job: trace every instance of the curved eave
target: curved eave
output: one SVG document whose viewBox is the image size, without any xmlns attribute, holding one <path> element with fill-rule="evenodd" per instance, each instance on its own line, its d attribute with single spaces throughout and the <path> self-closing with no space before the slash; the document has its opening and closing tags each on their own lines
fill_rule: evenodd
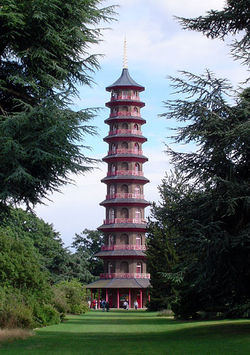
<svg viewBox="0 0 250 355">
<path fill-rule="evenodd" d="M 105 123 L 110 124 L 108 123 L 119 122 L 130 122 L 137 123 L 142 125 L 146 123 L 146 120 L 140 117 L 132 116 L 116 116 L 114 117 L 110 117 L 104 121 Z"/>
<path fill-rule="evenodd" d="M 145 87 L 138 85 L 140 84 L 136 85 L 114 85 L 115 83 L 114 84 L 108 87 L 106 87 L 106 91 L 110 91 L 109 92 L 113 89 L 114 90 L 119 89 L 123 89 L 136 90 L 140 92 L 144 91 L 145 89 Z"/>
<path fill-rule="evenodd" d="M 124 99 L 122 100 L 116 100 L 110 101 L 105 104 L 105 106 L 111 108 L 111 107 L 120 106 L 136 106 L 141 108 L 145 106 L 145 103 L 141 101 L 137 100 L 132 100 Z"/>
<path fill-rule="evenodd" d="M 107 91 L 111 91 L 113 89 L 124 89 L 122 88 L 134 89 L 138 91 L 142 91 L 146 89 L 145 88 L 136 82 L 131 77 L 127 68 L 123 68 L 120 77 L 111 85 L 107 87 L 106 88 Z"/>
<path fill-rule="evenodd" d="M 104 224 L 99 227 L 98 226 L 98 230 L 104 231 L 106 232 L 110 232 L 114 231 L 119 232 L 119 231 L 123 232 L 125 230 L 128 232 L 144 231 L 144 233 L 147 229 L 147 225 L 146 224 L 142 224 L 124 223 L 118 223 L 116 224 Z"/>
<path fill-rule="evenodd" d="M 119 206 L 142 206 L 146 207 L 150 205 L 151 204 L 147 201 L 143 199 L 134 199 L 130 198 L 128 199 L 115 199 L 105 200 L 100 203 L 101 206 L 110 206 L 114 205 Z"/>
<path fill-rule="evenodd" d="M 116 288 L 122 289 L 120 288 L 126 289 L 130 288 L 138 289 L 151 287 L 150 284 L 150 280 L 148 279 L 141 279 L 143 278 L 137 279 L 134 278 L 130 279 L 122 279 L 115 278 L 111 279 L 102 279 L 95 281 L 92 283 L 87 285 L 86 288 L 91 289 L 118 289 Z"/>
<path fill-rule="evenodd" d="M 103 138 L 103 141 L 107 142 L 118 141 L 126 139 L 128 141 L 133 141 L 143 143 L 147 141 L 147 138 L 141 135 L 125 134 L 118 134 L 114 135 L 110 135 Z"/>
<path fill-rule="evenodd" d="M 148 158 L 142 155 L 132 154 L 113 154 L 115 155 L 110 155 L 106 156 L 102 159 L 104 162 L 125 161 L 134 161 L 143 163 L 149 160 L 148 159 Z"/>
<path fill-rule="evenodd" d="M 136 258 L 140 257 L 141 258 L 146 258 L 146 254 L 142 251 L 130 250 L 114 250 L 112 251 L 101 251 L 95 254 L 95 257 L 106 258 L 126 257 L 127 258 L 131 257 Z"/>
<path fill-rule="evenodd" d="M 106 183 L 116 181 L 123 183 L 121 182 L 128 182 L 133 183 L 133 182 L 137 183 L 146 184 L 150 182 L 147 178 L 140 176 L 126 175 L 128 176 L 121 175 L 118 175 L 114 176 L 107 176 L 101 180 L 101 182 Z"/>
</svg>

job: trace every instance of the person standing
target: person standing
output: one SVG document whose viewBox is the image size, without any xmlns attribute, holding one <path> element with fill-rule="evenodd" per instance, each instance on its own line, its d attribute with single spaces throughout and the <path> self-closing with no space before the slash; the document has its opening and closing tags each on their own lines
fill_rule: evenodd
<svg viewBox="0 0 250 355">
<path fill-rule="evenodd" d="M 134 307 L 136 311 L 138 308 L 138 303 L 136 299 L 134 302 Z"/>
<path fill-rule="evenodd" d="M 105 311 L 106 303 L 104 299 L 101 301 L 101 306 L 103 313 Z"/>
</svg>

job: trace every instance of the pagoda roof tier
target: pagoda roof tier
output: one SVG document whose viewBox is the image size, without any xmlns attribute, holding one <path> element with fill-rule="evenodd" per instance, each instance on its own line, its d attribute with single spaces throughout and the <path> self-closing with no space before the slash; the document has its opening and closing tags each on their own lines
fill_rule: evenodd
<svg viewBox="0 0 250 355">
<path fill-rule="evenodd" d="M 134 278 L 128 279 L 114 278 L 112 279 L 101 279 L 89 284 L 89 285 L 85 286 L 90 289 L 100 289 L 104 288 L 111 289 L 111 288 L 115 289 L 119 288 L 127 289 L 132 288 L 137 289 L 146 288 L 150 287 L 150 280 L 148 279 L 138 279 Z"/>
<path fill-rule="evenodd" d="M 147 141 L 147 138 L 141 135 L 129 134 L 117 134 L 113 135 L 109 135 L 104 138 L 103 141 L 108 142 L 119 141 L 124 140 L 124 138 L 128 141 L 132 141 L 139 142 L 143 143 Z"/>
<path fill-rule="evenodd" d="M 127 161 L 134 161 L 143 163 L 147 161 L 148 161 L 148 159 L 147 157 L 143 155 L 137 154 L 127 153 L 129 154 L 123 153 L 125 154 L 117 154 L 109 155 L 105 156 L 102 160 L 105 162 L 110 162 Z"/>
<path fill-rule="evenodd" d="M 119 206 L 142 206 L 146 207 L 150 205 L 150 203 L 144 199 L 125 198 L 120 199 L 120 198 L 118 199 L 107 199 L 101 202 L 100 205 L 103 206 L 110 206 L 114 205 Z"/>
<path fill-rule="evenodd" d="M 119 250 L 101 251 L 95 254 L 95 256 L 104 258 L 107 257 L 144 257 L 142 258 L 146 257 L 145 253 L 141 250 L 124 250 L 123 249 Z"/>
<path fill-rule="evenodd" d="M 111 91 L 113 89 L 123 89 L 121 88 L 135 89 L 138 91 L 144 91 L 145 89 L 145 88 L 134 81 L 131 77 L 127 68 L 123 68 L 121 75 L 113 84 L 107 87 L 106 88 L 107 91 Z"/>
<path fill-rule="evenodd" d="M 127 223 L 115 223 L 113 224 L 104 224 L 99 227 L 98 226 L 98 230 L 101 230 L 105 232 L 115 232 L 113 231 L 120 232 L 125 232 L 123 231 L 132 232 L 136 232 L 140 231 L 142 232 L 146 232 L 147 228 L 147 225 L 145 224 Z"/>
<path fill-rule="evenodd" d="M 124 182 L 137 183 L 144 184 L 149 183 L 149 180 L 143 176 L 125 175 L 114 175 L 112 176 L 107 176 L 101 180 L 101 182 L 106 183 L 114 181 L 117 181 L 121 183 Z"/>
<path fill-rule="evenodd" d="M 130 100 L 126 99 L 120 100 L 122 99 L 118 99 L 116 100 L 112 100 L 106 103 L 105 105 L 110 108 L 112 107 L 124 105 L 124 106 L 129 105 L 141 107 L 141 108 L 145 106 L 145 103 L 141 101 L 137 100 Z"/>
<path fill-rule="evenodd" d="M 110 117 L 104 121 L 104 122 L 108 124 L 110 123 L 125 122 L 129 123 L 130 122 L 137 123 L 142 125 L 146 123 L 146 120 L 138 116 L 117 116 L 113 117 Z"/>
</svg>

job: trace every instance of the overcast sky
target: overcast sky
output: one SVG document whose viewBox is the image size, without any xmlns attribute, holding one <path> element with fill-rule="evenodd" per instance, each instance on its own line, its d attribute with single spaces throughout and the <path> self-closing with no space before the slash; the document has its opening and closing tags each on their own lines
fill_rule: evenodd
<svg viewBox="0 0 250 355">
<path fill-rule="evenodd" d="M 76 109 L 83 109 L 89 107 L 104 107 L 93 123 L 98 127 L 99 137 L 87 137 L 84 143 L 92 146 L 92 152 L 88 153 L 95 158 L 101 158 L 107 154 L 107 144 L 101 139 L 108 134 L 108 126 L 103 123 L 108 116 L 108 111 L 105 107 L 105 102 L 109 101 L 109 93 L 105 91 L 105 87 L 111 84 L 120 76 L 122 68 L 123 47 L 124 35 L 127 40 L 128 66 L 130 74 L 135 81 L 144 86 L 146 90 L 140 96 L 146 105 L 142 110 L 142 117 L 147 120 L 147 124 L 142 127 L 143 133 L 149 140 L 143 146 L 144 155 L 149 158 L 149 162 L 144 164 L 144 175 L 150 180 L 150 184 L 145 185 L 145 197 L 150 201 L 158 201 L 159 197 L 157 188 L 165 174 L 170 168 L 168 156 L 164 153 L 164 142 L 171 143 L 167 138 L 171 133 L 168 128 L 175 126 L 175 122 L 169 122 L 157 115 L 164 112 L 163 101 L 169 99 L 171 95 L 171 90 L 167 76 L 177 76 L 179 70 L 184 70 L 199 74 L 203 73 L 207 67 L 220 77 L 227 77 L 235 86 L 246 78 L 245 69 L 238 63 L 233 61 L 229 54 L 229 49 L 226 43 L 218 40 L 210 40 L 198 33 L 182 30 L 173 16 L 193 17 L 205 14 L 209 9 L 223 9 L 224 0 L 121 0 L 113 1 L 109 0 L 104 2 L 105 6 L 119 4 L 117 21 L 108 25 L 111 29 L 103 31 L 103 42 L 97 47 L 91 48 L 92 53 L 100 53 L 105 55 L 100 61 L 101 69 L 93 76 L 96 83 L 93 88 L 79 87 L 80 95 L 74 102 Z M 74 176 L 75 185 L 68 185 L 61 189 L 61 193 L 56 193 L 49 197 L 52 201 L 36 208 L 37 215 L 49 223 L 53 223 L 55 229 L 59 232 L 66 246 L 71 244 L 75 233 L 80 233 L 84 228 L 95 229 L 101 225 L 104 218 L 104 208 L 99 206 L 106 193 L 106 186 L 99 181 L 106 175 L 107 168 L 105 163 L 100 163 L 98 169 L 84 176 Z M 182 146 L 178 149 L 189 149 Z"/>
</svg>

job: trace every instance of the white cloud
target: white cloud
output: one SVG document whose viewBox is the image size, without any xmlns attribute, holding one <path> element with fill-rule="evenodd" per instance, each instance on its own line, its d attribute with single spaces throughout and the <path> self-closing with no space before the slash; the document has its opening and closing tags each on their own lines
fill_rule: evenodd
<svg viewBox="0 0 250 355">
<path fill-rule="evenodd" d="M 208 11 L 212 9 L 215 10 L 221 10 L 224 6 L 226 0 L 208 0 L 210 1 L 193 0 L 150 0 L 152 6 L 158 7 L 165 15 L 173 15 L 185 17 L 194 17 L 198 16 L 203 15 Z"/>
</svg>

